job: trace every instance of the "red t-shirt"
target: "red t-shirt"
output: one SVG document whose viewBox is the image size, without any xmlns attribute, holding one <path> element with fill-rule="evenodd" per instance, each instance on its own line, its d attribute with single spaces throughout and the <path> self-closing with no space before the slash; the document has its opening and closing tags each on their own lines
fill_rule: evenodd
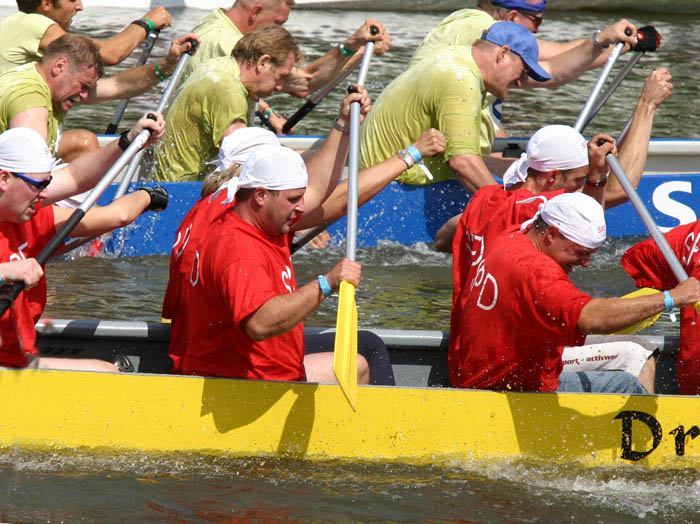
<svg viewBox="0 0 700 524">
<path fill-rule="evenodd" d="M 453 386 L 460 387 L 526 391 L 552 391 L 556 389 L 561 368 L 561 346 L 581 344 L 586 337 L 576 329 L 581 310 L 593 298 L 575 288 L 564 271 L 551 257 L 539 252 L 527 236 L 514 230 L 507 232 L 494 240 L 488 252 L 477 268 L 471 287 L 464 289 L 457 299 L 463 312 L 461 317 L 452 316 L 452 336 L 448 355 L 450 376 Z"/>
<path fill-rule="evenodd" d="M 200 199 L 185 217 L 178 228 L 170 259 L 170 275 L 164 298 L 162 313 L 163 318 L 171 319 L 171 333 L 169 351 L 169 355 L 173 362 L 173 373 L 182 373 L 181 363 L 188 342 L 188 315 L 178 315 L 184 306 L 191 283 L 194 279 L 192 272 L 193 260 L 200 241 L 206 234 L 211 223 L 234 204 L 221 204 L 226 197 L 227 192 L 223 191 Z"/>
<path fill-rule="evenodd" d="M 638 287 L 650 287 L 665 291 L 676 286 L 678 281 L 652 238 L 632 246 L 622 257 L 621 262 L 622 266 L 633 279 Z M 681 394 L 700 395 L 700 319 L 692 305 L 681 309 L 680 332 L 680 343 L 677 366 L 679 390 Z M 664 235 L 689 276 L 700 279 L 700 220 L 686 225 L 678 226 Z"/>
<path fill-rule="evenodd" d="M 11 367 L 23 367 L 27 365 L 25 352 L 37 354 L 35 324 L 39 319 L 45 307 L 47 293 L 46 280 L 43 276 L 36 286 L 31 289 L 22 291 L 15 301 L 10 311 L 6 312 L 0 320 L 0 366 Z M 52 206 L 40 207 L 30 221 L 21 223 L 0 222 L 0 263 L 36 257 L 56 233 Z"/>
<path fill-rule="evenodd" d="M 453 260 L 453 301 L 452 305 L 453 317 L 462 318 L 462 313 L 456 297 L 460 296 L 474 278 L 474 272 L 487 252 L 486 246 L 507 230 L 528 220 L 534 216 L 540 204 L 564 192 L 563 189 L 535 195 L 527 189 L 506 190 L 500 185 L 488 185 L 477 191 L 466 207 L 459 221 L 452 244 Z M 451 338 L 455 332 L 454 325 L 451 330 Z"/>
<path fill-rule="evenodd" d="M 194 258 L 194 283 L 189 291 L 184 315 L 189 315 L 189 341 L 183 362 L 183 372 L 189 374 L 274 380 L 304 380 L 304 332 L 302 322 L 288 332 L 264 341 L 256 341 L 249 337 L 240 324 L 270 299 L 296 291 L 296 283 L 290 251 L 293 233 L 281 236 L 269 236 L 240 218 L 231 208 L 226 213 L 214 221 L 201 241 Z"/>
</svg>

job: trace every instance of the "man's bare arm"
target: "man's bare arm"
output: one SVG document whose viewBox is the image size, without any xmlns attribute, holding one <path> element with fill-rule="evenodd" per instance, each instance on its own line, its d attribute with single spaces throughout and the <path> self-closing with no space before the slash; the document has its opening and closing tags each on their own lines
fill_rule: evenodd
<svg viewBox="0 0 700 524">
<path fill-rule="evenodd" d="M 449 166 L 455 174 L 456 178 L 467 191 L 472 194 L 482 187 L 486 185 L 496 184 L 496 181 L 490 172 L 480 155 L 472 154 L 463 154 L 452 157 L 448 162 Z"/>
<path fill-rule="evenodd" d="M 252 339 L 262 341 L 287 332 L 304 320 L 325 299 L 317 280 L 313 280 L 292 293 L 276 296 L 265 302 L 262 306 L 243 321 L 241 326 Z M 342 281 L 346 280 L 352 283 L 357 287 L 360 283 L 361 275 L 361 265 L 344 258 L 325 276 L 332 290 L 337 291 Z"/>
</svg>

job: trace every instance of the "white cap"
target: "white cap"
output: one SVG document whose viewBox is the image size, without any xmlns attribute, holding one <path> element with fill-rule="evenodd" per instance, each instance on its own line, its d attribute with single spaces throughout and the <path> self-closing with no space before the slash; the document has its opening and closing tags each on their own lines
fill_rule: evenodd
<svg viewBox="0 0 700 524">
<path fill-rule="evenodd" d="M 562 170 L 573 169 L 588 165 L 587 143 L 584 137 L 570 126 L 560 125 L 552 125 L 541 128 L 533 135 L 528 142 L 525 153 L 509 167 L 503 177 L 504 186 L 508 186 L 516 183 L 526 181 L 528 168 L 532 168 L 538 171 L 547 172 L 555 169 Z"/>
<path fill-rule="evenodd" d="M 55 165 L 55 161 L 46 143 L 39 133 L 29 128 L 18 127 L 7 130 L 0 135 L 0 168 L 10 171 L 30 174 L 51 172 Z"/>
<path fill-rule="evenodd" d="M 606 239 L 606 227 L 603 208 L 595 199 L 583 193 L 573 192 L 558 195 L 540 205 L 537 212 L 533 218 L 522 224 L 521 231 L 525 231 L 540 215 L 546 224 L 556 227 L 563 236 L 572 242 L 591 249 L 598 249 Z"/>
<path fill-rule="evenodd" d="M 210 163 L 214 165 L 216 170 L 221 171 L 228 169 L 233 163 L 243 165 L 252 152 L 258 147 L 263 145 L 280 146 L 280 142 L 276 135 L 268 130 L 257 127 L 245 127 L 238 129 L 223 139 L 219 151 L 218 158 Z"/>
<path fill-rule="evenodd" d="M 227 198 L 221 203 L 228 203 L 232 202 L 239 188 L 252 188 L 261 187 L 272 190 L 279 190 L 298 189 L 306 187 L 308 182 L 308 176 L 305 164 L 300 154 L 289 148 L 282 146 L 271 146 L 267 145 L 258 147 L 255 152 L 251 154 L 243 166 L 240 176 L 231 178 L 226 184 Z"/>
</svg>

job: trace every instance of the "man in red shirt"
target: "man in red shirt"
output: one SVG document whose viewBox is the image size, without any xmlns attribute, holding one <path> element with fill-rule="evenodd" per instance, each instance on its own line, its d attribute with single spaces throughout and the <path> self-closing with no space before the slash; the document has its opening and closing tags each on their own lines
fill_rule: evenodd
<svg viewBox="0 0 700 524">
<path fill-rule="evenodd" d="M 156 121 L 144 118 L 122 139 L 106 146 L 53 173 L 61 174 L 62 185 L 50 196 L 48 188 L 52 179 L 54 160 L 45 141 L 36 131 L 26 128 L 13 128 L 0 135 L 0 278 L 3 282 L 22 281 L 28 286 L 17 298 L 12 306 L 0 319 L 0 367 L 31 367 L 62 369 L 86 369 L 108 371 L 117 371 L 111 363 L 97 360 L 51 358 L 37 357 L 35 324 L 43 312 L 46 302 L 46 283 L 43 269 L 35 259 L 38 254 L 72 214 L 72 210 L 44 204 L 49 198 L 60 199 L 71 195 L 69 188 L 80 190 L 84 181 L 100 171 L 105 172 L 129 141 L 146 127 L 155 130 L 147 145 L 161 138 L 165 123 L 159 114 Z M 110 205 L 91 209 L 71 232 L 71 236 L 94 236 L 128 224 L 134 220 L 146 209 L 163 209 L 167 204 L 167 194 L 160 188 L 130 193 Z M 81 166 L 85 166 L 87 177 L 76 175 Z"/>
<path fill-rule="evenodd" d="M 653 239 L 649 239 L 633 246 L 621 257 L 621 265 L 633 279 L 638 287 L 651 287 L 661 290 L 669 289 L 679 283 Z M 700 395 L 700 320 L 693 306 L 685 306 L 681 310 L 679 351 L 677 362 L 677 374 L 680 394 Z M 700 239 L 700 220 L 695 222 L 675 227 L 664 236 L 689 276 L 697 278 L 700 274 L 700 260 L 698 256 Z"/>
<path fill-rule="evenodd" d="M 233 206 L 212 222 L 200 240 L 193 258 L 185 310 L 179 316 L 189 316 L 189 341 L 182 364 L 184 374 L 284 380 L 334 381 L 331 368 L 332 335 L 305 341 L 302 321 L 345 280 L 359 285 L 361 270 L 359 264 L 344 259 L 327 273 L 297 289 L 290 252 L 294 232 L 334 220 L 344 213 L 347 186 L 319 173 L 307 178 L 301 157 L 287 148 L 261 145 L 247 160 L 239 177 L 232 178 L 226 190 L 229 200 L 235 199 Z M 398 155 L 362 173 L 359 183 L 360 204 L 377 192 L 407 166 Z M 363 355 L 363 346 L 376 345 L 374 353 L 383 353 L 379 367 L 389 370 L 382 381 L 374 379 L 375 367 L 369 359 L 368 376 L 359 377 L 361 382 L 394 384 L 384 345 L 368 332 L 360 332 L 358 347 Z M 423 155 L 434 155 L 444 149 L 444 139 L 436 130 L 428 130 L 414 146 Z"/>
<path fill-rule="evenodd" d="M 189 342 L 183 362 L 183 371 L 188 374 L 282 380 L 305 380 L 303 320 L 345 279 L 359 286 L 361 271 L 359 264 L 344 259 L 329 272 L 297 290 L 290 253 L 294 229 L 305 209 L 305 198 L 310 207 L 318 205 L 323 196 L 319 186 L 311 186 L 306 196 L 308 178 L 305 165 L 298 153 L 284 147 L 262 146 L 247 160 L 240 177 L 234 179 L 228 194 L 236 195 L 233 207 L 210 226 L 205 239 L 201 240 L 195 255 L 192 284 L 188 298 Z"/>
<path fill-rule="evenodd" d="M 584 371 L 562 374 L 561 347 L 580 345 L 587 333 L 608 333 L 617 331 L 666 309 L 664 296 L 660 294 L 626 299 L 595 299 L 576 289 L 567 276 L 578 265 L 587 267 L 593 254 L 605 240 L 605 221 L 602 207 L 592 198 L 581 193 L 563 193 L 541 204 L 538 214 L 520 229 L 514 228 L 496 239 L 478 266 L 470 286 L 454 299 L 460 303 L 461 317 L 452 319 L 453 334 L 449 350 L 449 366 L 451 381 L 457 387 L 523 391 L 574 391 L 642 393 L 646 391 L 633 375 L 620 371 Z M 668 298 L 680 306 L 692 304 L 700 297 L 700 282 L 692 278 L 670 291 Z"/>
<path fill-rule="evenodd" d="M 186 215 L 176 232 L 170 260 L 170 275 L 164 298 L 162 313 L 163 318 L 171 320 L 171 330 L 169 355 L 173 362 L 173 372 L 182 373 L 181 361 L 188 343 L 188 314 L 182 314 L 181 308 L 187 301 L 187 294 L 193 280 L 192 263 L 199 242 L 206 234 L 210 224 L 232 206 L 232 202 L 222 203 L 227 197 L 227 191 L 216 192 L 221 184 L 225 184 L 231 177 L 240 175 L 240 171 L 246 159 L 261 146 L 281 146 L 278 138 L 271 131 L 254 127 L 244 127 L 236 130 L 223 139 L 216 165 L 217 169 L 203 181 L 202 197 Z"/>
</svg>

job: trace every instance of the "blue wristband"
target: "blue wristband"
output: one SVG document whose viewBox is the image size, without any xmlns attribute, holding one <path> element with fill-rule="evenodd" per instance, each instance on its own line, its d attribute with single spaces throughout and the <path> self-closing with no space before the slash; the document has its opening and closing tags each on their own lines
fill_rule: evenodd
<svg viewBox="0 0 700 524">
<path fill-rule="evenodd" d="M 319 285 L 321 291 L 325 297 L 329 297 L 332 293 L 332 289 L 329 284 L 325 276 L 320 274 L 317 278 Z"/>
<path fill-rule="evenodd" d="M 413 158 L 416 164 L 420 163 L 423 157 L 417 148 L 411 145 L 410 145 L 406 147 L 406 148 Z"/>
<path fill-rule="evenodd" d="M 673 309 L 675 307 L 675 303 L 669 292 L 670 291 L 664 291 L 664 305 L 667 310 Z"/>
</svg>

